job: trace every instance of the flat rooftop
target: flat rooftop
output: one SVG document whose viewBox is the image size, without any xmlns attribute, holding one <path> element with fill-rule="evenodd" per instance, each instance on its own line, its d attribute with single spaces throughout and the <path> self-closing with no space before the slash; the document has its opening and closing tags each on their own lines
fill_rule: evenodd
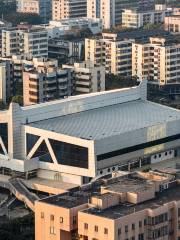
<svg viewBox="0 0 180 240">
<path fill-rule="evenodd" d="M 157 194 L 155 198 L 142 203 L 138 204 L 137 205 L 128 203 L 120 204 L 116 206 L 108 208 L 109 209 L 102 210 L 95 208 L 91 208 L 84 210 L 83 211 L 83 212 L 98 216 L 107 218 L 112 219 L 117 219 L 126 215 L 132 214 L 132 213 L 140 211 L 147 209 L 155 209 L 167 203 L 172 201 L 176 201 L 180 200 L 180 186 L 178 185 L 174 187 Z"/>
<path fill-rule="evenodd" d="M 33 127 L 54 132 L 66 135 L 89 140 L 97 140 L 113 136 L 140 129 L 146 128 L 151 126 L 168 122 L 180 119 L 180 111 L 161 105 L 152 102 L 141 100 L 136 100 L 134 101 L 126 102 L 84 111 L 77 113 L 67 115 L 31 123 L 29 125 Z"/>
<path fill-rule="evenodd" d="M 131 192 L 136 193 L 144 191 L 149 189 L 150 185 L 147 180 L 142 178 L 138 178 L 138 176 L 132 176 L 132 179 L 130 174 L 128 177 L 121 178 L 120 180 L 114 183 L 108 184 L 107 188 L 106 185 L 105 187 L 107 190 L 114 193 L 122 193 Z"/>
</svg>

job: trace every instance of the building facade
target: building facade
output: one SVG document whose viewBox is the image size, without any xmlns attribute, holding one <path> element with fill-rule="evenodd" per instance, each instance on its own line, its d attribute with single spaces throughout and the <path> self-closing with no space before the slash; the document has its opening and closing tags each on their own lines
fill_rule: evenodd
<svg viewBox="0 0 180 240">
<path fill-rule="evenodd" d="M 165 21 L 164 24 L 165 30 L 175 34 L 180 34 L 180 14 L 178 15 L 176 15 L 165 17 Z"/>
<path fill-rule="evenodd" d="M 75 239 L 85 240 L 98 239 L 98 240 L 105 239 L 112 240 L 127 239 L 178 239 L 180 235 L 179 227 L 180 207 L 179 182 L 172 177 L 166 177 L 161 174 L 151 173 L 144 174 L 140 172 L 136 173 L 126 174 L 124 176 L 114 177 L 108 180 L 102 179 L 98 190 L 96 183 L 80 188 L 73 189 L 67 193 L 57 195 L 35 202 L 35 226 L 36 240 L 45 240 L 50 238 L 54 240 Z"/>
<path fill-rule="evenodd" d="M 33 59 L 33 65 L 29 65 L 28 61 L 23 64 L 25 64 L 25 68 L 23 71 L 23 96 L 24 106 L 40 103 L 54 100 L 55 99 L 63 98 L 69 96 L 71 96 L 73 91 L 73 83 L 70 81 L 72 80 L 68 71 L 62 70 L 58 67 L 58 65 L 57 60 L 49 60 L 37 59 Z"/>
<path fill-rule="evenodd" d="M 135 8 L 142 7 L 148 9 L 153 7 L 154 0 L 149 1 L 145 0 L 136 1 L 132 0 L 131 1 L 121 0 L 88 0 L 87 3 L 88 8 L 87 9 L 87 17 L 92 18 L 101 18 L 103 23 L 103 28 L 108 29 L 122 23 L 122 15 L 123 9 L 130 8 Z"/>
<path fill-rule="evenodd" d="M 166 10 L 153 10 L 149 11 L 141 10 L 125 9 L 122 14 L 122 26 L 128 28 L 139 28 L 149 24 L 159 24 L 164 23 L 164 21 L 165 17 L 170 15 L 172 14 L 172 10 L 164 9 Z"/>
<path fill-rule="evenodd" d="M 20 29 L 15 29 L 3 30 L 2 33 L 2 57 L 10 57 L 13 55 L 23 55 L 23 56 L 32 58 L 35 57 L 48 57 L 48 36 L 47 32 L 44 28 L 40 27 L 23 26 L 25 27 L 20 26 Z"/>
<path fill-rule="evenodd" d="M 163 86 L 163 85 L 180 84 L 180 44 L 174 37 L 164 38 L 158 37 L 156 38 L 150 38 L 149 42 L 141 43 L 133 43 L 132 52 L 132 75 L 138 78 L 139 82 L 146 78 L 151 82 L 155 84 Z"/>
<path fill-rule="evenodd" d="M 73 18 L 86 17 L 87 15 L 87 4 L 86 0 L 52 0 L 52 19 L 56 21 L 57 20 Z"/>
<path fill-rule="evenodd" d="M 77 63 L 73 63 L 75 64 L 71 66 L 69 65 L 63 65 L 63 69 L 67 69 L 70 70 L 71 74 L 71 78 L 73 79 L 74 87 L 74 94 L 79 95 L 77 94 L 82 94 L 96 92 L 105 91 L 105 68 L 102 66 L 93 66 L 95 65 L 91 62 L 89 62 L 85 61 L 87 62 Z"/>
<path fill-rule="evenodd" d="M 179 128 L 180 116 L 179 110 L 146 101 L 146 83 L 142 82 L 139 86 L 127 89 L 109 91 L 107 92 L 93 93 L 70 97 L 66 99 L 53 101 L 26 107 L 20 107 L 15 103 L 11 103 L 9 110 L 0 112 L 0 126 L 4 129 L 1 133 L 1 144 L 2 150 L 0 156 L 0 166 L 11 172 L 16 172 L 27 175 L 31 171 L 35 171 L 39 177 L 50 179 L 54 179 L 58 177 L 63 181 L 78 184 L 82 184 L 88 182 L 92 179 L 117 170 L 129 169 L 154 163 L 179 156 L 180 152 L 179 148 L 180 144 Z"/>
<path fill-rule="evenodd" d="M 43 23 L 47 23 L 48 21 L 52 19 L 52 0 L 17 0 L 17 12 L 24 13 L 34 13 L 39 15 L 42 19 Z"/>
<path fill-rule="evenodd" d="M 132 43 L 135 41 L 132 39 L 116 39 L 116 34 L 108 34 L 102 33 L 103 38 L 99 39 L 100 38 L 93 38 L 85 39 L 85 60 L 89 60 L 91 61 L 96 65 L 101 65 L 105 66 L 106 73 L 111 73 L 116 75 L 129 76 L 131 75 L 132 71 L 132 65 L 131 61 L 132 57 Z"/>
</svg>

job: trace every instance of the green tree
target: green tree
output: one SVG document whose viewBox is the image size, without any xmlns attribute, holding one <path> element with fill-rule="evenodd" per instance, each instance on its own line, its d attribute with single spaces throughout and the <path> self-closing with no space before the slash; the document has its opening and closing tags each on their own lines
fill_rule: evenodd
<svg viewBox="0 0 180 240">
<path fill-rule="evenodd" d="M 21 106 L 23 105 L 23 97 L 20 95 L 15 95 L 17 96 L 13 96 L 11 101 L 17 103 Z"/>
</svg>

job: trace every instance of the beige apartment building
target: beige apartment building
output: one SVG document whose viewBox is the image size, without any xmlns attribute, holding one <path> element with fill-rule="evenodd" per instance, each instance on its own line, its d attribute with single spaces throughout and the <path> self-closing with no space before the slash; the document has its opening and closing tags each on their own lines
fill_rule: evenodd
<svg viewBox="0 0 180 240">
<path fill-rule="evenodd" d="M 171 32 L 171 33 L 180 34 L 180 12 L 179 15 L 176 15 L 165 17 L 165 22 L 164 24 L 165 30 Z"/>
<path fill-rule="evenodd" d="M 150 1 L 144 0 L 96 0 L 87 0 L 87 17 L 92 18 L 102 18 L 103 28 L 108 29 L 122 23 L 122 15 L 123 9 L 130 8 L 134 8 L 143 7 L 147 9 L 152 8 L 154 1 L 155 0 L 148 0 Z"/>
<path fill-rule="evenodd" d="M 37 14 L 41 17 L 43 22 L 46 23 L 50 20 L 51 20 L 52 14 L 52 0 L 16 0 L 17 4 L 17 12 L 24 13 L 32 13 Z"/>
<path fill-rule="evenodd" d="M 34 59 L 33 68 L 28 67 L 28 60 L 26 64 L 26 68 L 23 73 L 23 97 L 25 106 L 39 103 L 61 98 L 63 98 L 74 95 L 81 94 L 96 92 L 105 91 L 105 71 L 103 66 L 98 67 L 94 67 L 94 65 L 88 62 L 76 63 L 72 66 L 68 65 L 63 65 L 63 67 L 59 68 L 56 60 L 52 60 Z"/>
<path fill-rule="evenodd" d="M 74 84 L 74 93 L 77 94 L 82 94 L 96 92 L 105 91 L 105 67 L 103 66 L 93 66 L 95 65 L 91 62 L 87 61 L 85 62 L 77 63 L 73 63 L 75 64 L 71 66 L 69 65 L 63 65 L 63 69 L 67 69 L 70 70 L 71 74 L 71 77 Z"/>
<path fill-rule="evenodd" d="M 66 96 L 72 95 L 72 88 L 71 79 L 69 73 L 65 70 L 61 70 L 58 66 L 57 60 L 55 60 L 33 59 L 33 64 L 32 66 L 28 66 L 29 62 L 25 63 L 26 67 L 23 71 L 23 98 L 24 104 L 25 106 L 39 103 L 65 97 Z"/>
<path fill-rule="evenodd" d="M 180 81 L 180 43 L 178 38 L 172 37 L 166 37 L 168 38 L 160 37 L 151 37 L 148 42 L 133 43 L 132 48 L 132 76 L 138 77 L 139 82 L 146 78 L 153 83 L 160 85 L 173 84 L 178 84 Z"/>
<path fill-rule="evenodd" d="M 52 19 L 54 20 L 58 20 L 72 18 L 86 17 L 87 15 L 87 4 L 86 0 L 52 0 Z"/>
<path fill-rule="evenodd" d="M 13 55 L 23 55 L 23 56 L 32 58 L 35 57 L 47 57 L 48 55 L 48 35 L 46 29 L 39 27 L 26 26 L 23 25 L 18 27 L 20 28 L 4 30 L 2 32 L 2 57 L 10 57 Z"/>
<path fill-rule="evenodd" d="M 84 240 L 107 240 L 132 239 L 136 240 L 161 239 L 179 239 L 180 235 L 180 229 L 179 225 L 180 219 L 180 191 L 179 179 L 175 180 L 174 175 L 162 174 L 155 172 L 143 173 L 139 172 L 127 173 L 120 173 L 109 179 L 101 179 L 101 181 L 92 183 L 69 191 L 69 192 L 54 196 L 48 197 L 35 203 L 35 228 L 36 240 L 73 240 L 77 239 Z"/>
<path fill-rule="evenodd" d="M 118 74 L 124 76 L 130 76 L 132 72 L 131 60 L 132 58 L 132 43 L 135 41 L 132 39 L 118 38 L 116 34 L 103 33 L 101 38 L 93 38 L 85 39 L 85 60 L 89 60 L 91 61 L 96 65 L 101 65 L 105 66 L 106 73 Z"/>
</svg>

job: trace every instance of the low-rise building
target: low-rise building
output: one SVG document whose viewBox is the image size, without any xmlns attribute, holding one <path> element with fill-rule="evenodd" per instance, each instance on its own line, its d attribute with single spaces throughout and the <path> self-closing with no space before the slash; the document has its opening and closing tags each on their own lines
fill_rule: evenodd
<svg viewBox="0 0 180 240">
<path fill-rule="evenodd" d="M 49 38 L 57 38 L 63 35 L 69 34 L 69 32 L 77 32 L 77 30 L 84 30 L 89 29 L 92 33 L 93 34 L 97 34 L 102 32 L 102 20 L 97 18 L 98 19 L 94 19 L 83 17 L 78 17 L 80 18 L 76 18 L 62 19 L 58 21 L 50 21 L 48 25 L 46 25 L 46 28 L 48 32 Z"/>
<path fill-rule="evenodd" d="M 66 193 L 53 196 L 40 200 L 35 203 L 35 234 L 36 240 L 45 240 L 44 236 L 55 240 L 72 239 L 77 238 L 82 240 L 97 239 L 110 239 L 108 240 L 129 239 L 177 239 L 180 235 L 179 227 L 180 205 L 180 196 L 179 192 L 180 188 L 178 179 L 171 178 L 167 177 L 162 174 L 152 173 L 143 174 L 139 172 L 133 172 L 125 175 L 108 179 L 101 179 L 101 181 L 86 185 L 79 188 L 73 189 Z"/>
</svg>

